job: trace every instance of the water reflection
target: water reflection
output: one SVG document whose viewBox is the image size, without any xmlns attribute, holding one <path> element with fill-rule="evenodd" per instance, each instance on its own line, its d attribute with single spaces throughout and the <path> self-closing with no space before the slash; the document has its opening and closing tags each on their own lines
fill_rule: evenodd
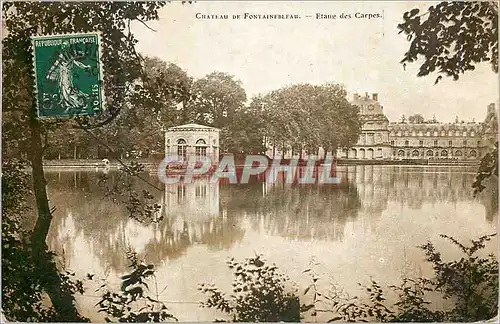
<svg viewBox="0 0 500 324">
<path fill-rule="evenodd" d="M 352 221 L 356 219 L 361 203 L 355 185 L 343 180 L 339 185 L 316 184 L 312 185 L 287 184 L 281 183 L 273 184 L 261 183 L 235 186 L 229 185 L 221 196 L 221 203 L 228 214 L 240 215 L 240 219 L 246 222 L 254 230 L 271 235 L 276 235 L 291 239 L 302 239 L 309 240 L 314 239 L 337 240 L 342 239 L 345 225 L 348 220 Z"/>
<path fill-rule="evenodd" d="M 54 219 L 49 244 L 58 251 L 63 246 L 67 254 L 72 250 L 76 237 L 90 242 L 92 253 L 103 265 L 119 272 L 126 271 L 126 261 L 123 256 L 126 246 L 130 245 L 154 263 L 181 257 L 191 245 L 201 244 L 213 249 L 229 249 L 235 243 L 241 241 L 247 230 L 294 240 L 343 240 L 346 223 L 358 222 L 359 215 L 373 225 L 391 203 L 398 203 L 402 208 L 421 209 L 424 204 L 434 205 L 437 214 L 447 217 L 442 206 L 445 203 L 469 202 L 474 205 L 475 217 L 483 214 L 490 223 L 498 212 L 497 203 L 492 199 L 495 195 L 483 196 L 479 199 L 485 210 L 473 204 L 471 186 L 474 179 L 474 169 L 436 167 L 432 168 L 392 166 L 350 166 L 339 168 L 338 173 L 342 180 L 339 185 L 306 185 L 258 182 L 242 185 L 211 183 L 206 179 L 197 179 L 190 183 L 167 185 L 164 192 L 152 192 L 162 206 L 163 220 L 158 224 L 144 225 L 128 218 L 126 208 L 106 199 L 97 181 L 97 175 L 92 172 L 47 172 L 48 188 L 51 202 L 58 210 Z M 109 181 L 116 181 L 112 172 Z"/>
<path fill-rule="evenodd" d="M 301 286 L 302 273 L 313 255 L 323 265 L 328 275 L 332 275 L 349 291 L 357 288 L 357 284 L 371 277 L 395 283 L 401 274 L 421 271 L 423 256 L 415 246 L 430 240 L 439 240 L 439 234 L 445 233 L 464 240 L 495 232 L 498 211 L 497 184 L 492 179 L 487 191 L 473 199 L 471 186 L 475 176 L 475 170 L 464 168 L 389 166 L 350 166 L 338 168 L 337 175 L 343 180 L 337 185 L 318 184 L 304 185 L 283 183 L 269 184 L 258 179 L 246 185 L 212 184 L 206 179 L 199 179 L 191 183 L 168 185 L 162 192 L 153 190 L 141 181 L 136 181 L 134 185 L 138 190 L 147 189 L 154 195 L 156 202 L 162 205 L 163 220 L 157 224 L 141 224 L 129 218 L 126 207 L 112 202 L 98 184 L 98 172 L 47 172 L 48 190 L 51 204 L 57 208 L 48 240 L 49 247 L 64 255 L 68 266 L 79 273 L 111 274 L 108 278 L 117 278 L 128 269 L 124 251 L 129 244 L 148 261 L 158 265 L 159 286 L 169 285 L 162 296 L 162 300 L 178 300 L 191 302 L 169 305 L 182 321 L 212 321 L 214 316 L 199 308 L 197 303 L 202 297 L 196 289 L 197 283 L 215 281 L 222 287 L 230 274 L 224 263 L 226 257 L 244 258 L 256 252 L 263 253 Z M 104 320 L 92 314 L 96 300 L 90 300 L 87 315 L 96 320 Z M 122 181 L 112 170 L 107 176 L 111 182 Z M 437 244 L 444 250 L 450 246 Z M 150 181 L 159 186 L 152 176 Z"/>
</svg>

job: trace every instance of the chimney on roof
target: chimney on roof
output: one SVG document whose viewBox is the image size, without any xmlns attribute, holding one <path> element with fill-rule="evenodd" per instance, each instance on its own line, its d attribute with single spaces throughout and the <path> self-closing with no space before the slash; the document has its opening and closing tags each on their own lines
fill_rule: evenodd
<svg viewBox="0 0 500 324">
<path fill-rule="evenodd" d="M 373 93 L 372 95 L 372 99 L 375 101 L 378 101 L 378 93 Z"/>
</svg>

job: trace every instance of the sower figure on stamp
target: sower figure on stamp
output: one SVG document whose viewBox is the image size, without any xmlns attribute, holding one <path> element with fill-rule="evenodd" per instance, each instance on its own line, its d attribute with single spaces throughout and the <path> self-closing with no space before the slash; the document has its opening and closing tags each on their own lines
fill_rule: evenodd
<svg viewBox="0 0 500 324">
<path fill-rule="evenodd" d="M 61 52 L 54 63 L 49 70 L 46 77 L 49 80 L 56 81 L 58 86 L 57 91 L 60 99 L 59 104 L 61 107 L 65 108 L 65 112 L 71 109 L 77 109 L 85 107 L 89 96 L 75 87 L 73 83 L 73 66 L 86 70 L 91 68 L 90 66 L 78 61 L 78 56 L 76 52 L 71 50 L 68 42 L 63 42 L 61 46 Z"/>
</svg>

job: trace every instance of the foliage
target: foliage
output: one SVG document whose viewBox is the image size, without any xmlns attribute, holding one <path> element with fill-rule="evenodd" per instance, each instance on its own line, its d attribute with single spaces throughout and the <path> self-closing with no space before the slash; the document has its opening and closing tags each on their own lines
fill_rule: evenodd
<svg viewBox="0 0 500 324">
<path fill-rule="evenodd" d="M 103 293 L 101 300 L 95 305 L 99 307 L 99 312 L 104 312 L 109 316 L 104 319 L 108 322 L 115 320 L 119 322 L 154 322 L 177 321 L 175 317 L 169 313 L 165 304 L 159 300 L 159 294 L 156 283 L 154 265 L 139 261 L 135 252 L 128 250 L 127 255 L 132 272 L 121 277 L 122 281 L 120 292 L 115 292 L 108 287 L 106 283 L 102 284 L 98 290 Z M 156 294 L 154 298 L 146 294 L 150 289 L 148 283 L 151 284 L 151 279 L 153 279 L 156 287 Z"/>
<path fill-rule="evenodd" d="M 470 245 L 465 245 L 450 236 L 440 235 L 460 249 L 463 255 L 459 260 L 443 261 L 440 253 L 430 241 L 420 247 L 426 256 L 426 261 L 432 264 L 434 274 L 434 278 L 404 278 L 401 284 L 397 286 L 391 284 L 390 289 L 397 294 L 397 301 L 391 304 L 386 301 L 386 294 L 378 283 L 373 280 L 369 286 L 362 286 L 368 298 L 351 297 L 334 284 L 327 293 L 320 292 L 317 286 L 318 276 L 310 268 L 305 271 L 311 273 L 312 284 L 304 290 L 304 295 L 313 294 L 311 303 L 302 306 L 303 311 L 312 310 L 313 317 L 320 311 L 335 315 L 329 321 L 336 321 L 353 322 L 357 321 L 398 322 L 467 322 L 491 319 L 497 315 L 498 307 L 498 261 L 492 253 L 485 258 L 477 255 L 496 234 L 482 236 L 471 241 Z M 442 299 L 451 301 L 451 305 L 445 310 L 434 309 L 428 297 L 439 295 Z"/>
<path fill-rule="evenodd" d="M 26 114 L 32 107 L 34 98 L 32 83 L 31 41 L 30 36 L 38 34 L 50 34 L 98 31 L 102 32 L 103 46 L 102 63 L 106 72 L 104 76 L 104 83 L 108 109 L 95 119 L 90 118 L 80 118 L 81 124 L 95 127 L 116 117 L 128 99 L 128 88 L 131 82 L 139 77 L 142 71 L 140 58 L 134 49 L 137 41 L 132 34 L 129 27 L 132 20 L 146 21 L 158 19 L 157 10 L 163 6 L 163 2 L 75 2 L 71 3 L 51 2 L 5 2 L 3 6 L 3 18 L 7 32 L 3 42 L 4 84 L 4 111 L 21 111 Z"/>
<path fill-rule="evenodd" d="M 53 260 L 53 255 L 48 253 L 45 241 L 52 221 L 52 212 L 47 195 L 45 178 L 42 162 L 43 154 L 47 147 L 51 132 L 64 126 L 84 129 L 100 127 L 109 123 L 117 116 L 128 99 L 129 93 L 128 87 L 139 77 L 142 69 L 139 57 L 135 50 L 136 40 L 130 30 L 130 24 L 133 19 L 143 22 L 159 18 L 157 11 L 165 3 L 155 2 L 72 2 L 5 2 L 3 6 L 3 19 L 5 30 L 5 36 L 2 41 L 3 81 L 3 126 L 9 130 L 9 136 L 2 142 L 10 148 L 8 152 L 14 156 L 28 156 L 31 162 L 34 192 L 38 215 L 30 241 L 31 255 L 36 272 L 42 278 L 41 287 L 49 296 L 59 321 L 77 321 L 84 320 L 76 308 L 72 289 L 65 285 L 66 278 L 60 274 Z M 32 72 L 31 36 L 42 34 L 55 34 L 80 32 L 99 31 L 102 36 L 102 54 L 101 59 L 105 73 L 103 77 L 107 109 L 96 117 L 83 117 L 66 120 L 39 121 L 36 116 L 36 104 L 33 84 L 34 80 Z"/>
<path fill-rule="evenodd" d="M 408 117 L 408 119 L 409 123 L 418 124 L 424 123 L 425 121 L 424 117 L 420 114 L 415 114 L 413 115 Z"/>
<path fill-rule="evenodd" d="M 449 241 L 461 250 L 464 255 L 460 260 L 455 260 L 446 262 L 442 260 L 441 255 L 430 242 L 421 246 L 427 258 L 427 261 L 433 264 L 435 275 L 435 279 L 433 283 L 437 290 L 443 294 L 443 298 L 453 300 L 454 306 L 446 315 L 448 321 L 476 321 L 489 319 L 497 315 L 498 307 L 498 262 L 494 255 L 490 254 L 487 258 L 482 258 L 477 255 L 477 252 L 484 248 L 489 240 L 497 234 L 488 235 L 482 236 L 477 239 L 472 240 L 470 245 L 465 245 L 450 236 L 440 235 Z"/>
<path fill-rule="evenodd" d="M 264 119 L 268 125 L 266 129 L 265 136 L 267 143 L 282 151 L 300 152 L 304 150 L 311 153 L 316 152 L 319 147 L 323 147 L 327 151 L 334 151 L 338 148 L 347 148 L 356 143 L 361 130 L 359 110 L 350 104 L 346 97 L 347 93 L 341 85 L 328 83 L 323 85 L 299 84 L 285 87 L 271 92 L 262 97 L 256 98 L 264 113 Z"/>
<path fill-rule="evenodd" d="M 103 135 L 111 141 L 114 148 L 122 152 L 141 151 L 148 157 L 152 153 L 163 152 L 164 144 L 163 129 L 183 123 L 188 120 L 188 114 L 189 104 L 193 98 L 191 89 L 193 80 L 181 68 L 174 64 L 165 62 L 157 58 L 144 57 L 143 64 L 143 72 L 140 79 L 136 83 L 129 102 L 125 108 L 125 113 L 119 116 L 117 121 L 108 128 L 102 130 Z"/>
<path fill-rule="evenodd" d="M 235 153 L 260 154 L 265 152 L 266 148 L 264 144 L 264 137 L 268 122 L 264 111 L 262 108 L 262 98 L 258 96 L 253 98 L 248 106 L 236 111 L 226 127 L 223 128 L 221 132 L 221 141 L 222 151 L 226 152 Z"/>
<path fill-rule="evenodd" d="M 195 97 L 193 104 L 192 102 L 194 112 L 193 121 L 219 128 L 226 126 L 233 117 L 236 112 L 242 108 L 246 98 L 246 94 L 240 81 L 235 80 L 234 77 L 226 73 L 218 72 L 212 72 L 203 78 L 196 80 L 193 84 L 192 91 Z"/>
<path fill-rule="evenodd" d="M 404 13 L 402 23 L 398 24 L 399 33 L 405 34 L 410 45 L 401 62 L 405 68 L 406 63 L 413 63 L 423 56 L 424 60 L 420 67 L 417 76 L 426 76 L 437 71 L 438 75 L 435 81 L 436 85 L 443 75 L 458 80 L 462 73 L 475 70 L 476 65 L 483 62 L 490 63 L 494 73 L 498 73 L 498 1 L 443 1 L 436 5 L 430 6 L 426 12 L 420 14 L 420 10 L 416 8 Z M 475 195 L 484 189 L 482 182 L 493 174 L 498 175 L 498 143 L 496 149 L 491 153 L 486 154 L 482 159 L 474 187 Z M 487 119 L 485 123 L 491 123 Z M 493 124 L 497 126 L 496 120 Z"/>
<path fill-rule="evenodd" d="M 159 192 L 163 189 L 141 176 L 144 172 L 144 166 L 133 161 L 129 164 L 121 167 L 121 172 L 114 175 L 110 182 L 108 174 L 104 174 L 100 175 L 98 183 L 104 192 L 104 196 L 110 199 L 115 203 L 126 207 L 129 218 L 133 219 L 139 222 L 148 224 L 154 222 L 160 222 L 163 216 L 159 214 L 161 207 L 156 201 L 156 199 L 147 189 L 137 190 L 136 183 L 134 180 L 138 179 Z"/>
<path fill-rule="evenodd" d="M 34 262 L 29 243 L 30 231 L 25 229 L 26 216 L 29 212 L 27 200 L 31 193 L 28 186 L 28 178 L 24 170 L 26 163 L 19 160 L 3 160 L 2 167 L 2 309 L 7 319 L 17 321 L 60 321 L 57 312 L 49 305 L 44 304 L 44 288 L 50 280 L 54 280 L 53 274 L 39 271 Z M 83 293 L 83 283 L 79 280 L 74 280 L 74 273 L 66 270 L 59 274 L 62 289 L 68 291 L 72 294 Z M 55 268 L 55 264 L 50 261 L 49 266 Z M 54 256 L 50 253 L 46 253 L 49 258 Z"/>
<path fill-rule="evenodd" d="M 2 310 L 8 320 L 33 321 L 47 321 L 52 319 L 54 315 L 53 310 L 43 308 L 41 303 L 42 295 L 42 289 L 37 277 L 32 275 L 36 272 L 31 259 L 31 253 L 26 247 L 27 233 L 21 228 L 22 216 L 27 210 L 26 197 L 29 192 L 27 188 L 27 178 L 22 169 L 24 165 L 18 161 L 4 161 L 2 165 Z"/>
<path fill-rule="evenodd" d="M 285 284 L 289 278 L 279 273 L 276 265 L 266 265 L 265 261 L 256 256 L 255 258 L 249 258 L 242 262 L 238 262 L 231 258 L 227 263 L 230 269 L 234 270 L 233 293 L 228 298 L 225 294 L 213 285 L 200 284 L 199 290 L 208 295 L 208 300 L 202 304 L 202 306 L 216 309 L 232 316 L 231 322 L 276 322 L 280 321 L 291 322 L 300 322 L 300 311 L 298 297 L 293 293 L 286 292 Z"/>
<path fill-rule="evenodd" d="M 485 156 L 481 159 L 476 178 L 473 184 L 474 192 L 475 196 L 486 188 L 483 184 L 484 181 L 494 175 L 498 178 L 498 142 L 496 142 L 494 150 L 485 154 Z"/>
<path fill-rule="evenodd" d="M 398 25 L 398 29 L 407 36 L 410 45 L 401 62 L 405 67 L 407 63 L 416 62 L 421 56 L 425 59 L 419 69 L 418 76 L 425 76 L 437 71 L 439 75 L 435 82 L 439 82 L 443 75 L 451 77 L 455 80 L 459 79 L 460 74 L 474 70 L 477 64 L 483 62 L 489 62 L 494 72 L 498 73 L 498 3 L 493 1 L 444 1 L 438 4 L 430 6 L 426 12 L 422 13 L 416 8 L 404 13 L 403 22 Z"/>
</svg>

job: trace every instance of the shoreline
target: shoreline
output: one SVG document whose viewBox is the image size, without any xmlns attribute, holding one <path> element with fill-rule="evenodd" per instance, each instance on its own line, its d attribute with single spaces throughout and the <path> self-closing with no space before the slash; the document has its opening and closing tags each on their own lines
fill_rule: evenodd
<svg viewBox="0 0 500 324">
<path fill-rule="evenodd" d="M 450 160 L 452 161 L 442 160 L 337 160 L 336 163 L 339 166 L 362 165 L 399 165 L 422 166 L 460 166 L 464 167 L 471 166 L 478 166 L 480 162 L 476 161 Z M 104 169 L 115 170 L 120 168 L 121 164 L 115 160 L 110 160 L 109 164 L 107 165 L 100 160 L 85 160 L 45 160 L 43 163 L 44 169 L 62 169 L 67 168 L 90 169 Z M 140 159 L 136 160 L 123 160 L 124 163 L 129 163 L 133 162 L 140 163 L 144 166 L 145 171 L 153 169 L 157 169 L 161 161 Z M 237 167 L 244 167 L 244 164 L 236 164 Z"/>
</svg>

